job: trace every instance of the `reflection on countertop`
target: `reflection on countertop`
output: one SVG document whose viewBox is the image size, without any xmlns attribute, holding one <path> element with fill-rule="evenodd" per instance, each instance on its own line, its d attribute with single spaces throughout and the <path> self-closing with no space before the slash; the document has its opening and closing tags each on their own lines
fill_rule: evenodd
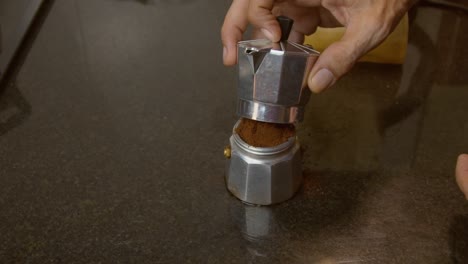
<svg viewBox="0 0 468 264">
<path fill-rule="evenodd" d="M 236 69 L 222 67 L 219 31 L 228 2 L 218 1 L 143 1 L 115 0 L 109 1 L 55 1 L 13 85 L 0 95 L 0 249 L 0 262 L 50 262 L 225 263 L 463 263 L 468 261 L 466 254 L 468 205 L 455 184 L 453 172 L 457 154 L 468 151 L 468 49 L 468 15 L 430 7 L 422 7 L 412 11 L 408 55 L 404 65 L 359 64 L 330 90 L 311 97 L 304 122 L 299 125 L 299 137 L 304 148 L 304 186 L 292 200 L 270 207 L 255 207 L 241 203 L 225 190 L 223 150 L 235 121 Z"/>
</svg>

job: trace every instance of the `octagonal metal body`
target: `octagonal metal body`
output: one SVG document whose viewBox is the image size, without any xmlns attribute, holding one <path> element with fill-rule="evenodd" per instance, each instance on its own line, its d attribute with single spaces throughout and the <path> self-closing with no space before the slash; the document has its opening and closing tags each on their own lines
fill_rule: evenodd
<svg viewBox="0 0 468 264">
<path fill-rule="evenodd" d="M 269 205 L 282 202 L 292 197 L 299 188 L 302 182 L 301 155 L 299 142 L 296 137 L 292 137 L 286 142 L 278 146 L 267 148 L 254 147 L 249 145 L 241 139 L 234 129 L 233 134 L 230 139 L 231 151 L 231 156 L 226 162 L 226 171 L 225 175 L 227 188 L 231 193 L 239 199 L 247 203 L 261 205 Z"/>
<path fill-rule="evenodd" d="M 238 68 L 239 72 L 238 91 L 238 104 L 237 111 L 239 116 L 255 120 L 273 123 L 293 123 L 297 121 L 302 121 L 303 117 L 304 107 L 308 101 L 310 96 L 310 92 L 307 86 L 307 80 L 308 74 L 318 57 L 319 53 L 312 48 L 287 41 L 275 43 L 265 39 L 242 41 L 238 43 Z"/>
</svg>

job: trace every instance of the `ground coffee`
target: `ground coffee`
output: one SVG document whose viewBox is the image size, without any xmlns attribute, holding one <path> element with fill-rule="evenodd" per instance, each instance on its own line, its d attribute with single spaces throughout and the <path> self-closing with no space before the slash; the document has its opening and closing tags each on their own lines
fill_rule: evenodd
<svg viewBox="0 0 468 264">
<path fill-rule="evenodd" d="M 295 137 L 295 126 L 291 124 L 279 124 L 262 122 L 243 118 L 237 127 L 236 132 L 240 137 L 243 140 L 248 144 L 255 147 L 273 147 L 281 144 L 287 141 L 291 137 Z"/>
</svg>

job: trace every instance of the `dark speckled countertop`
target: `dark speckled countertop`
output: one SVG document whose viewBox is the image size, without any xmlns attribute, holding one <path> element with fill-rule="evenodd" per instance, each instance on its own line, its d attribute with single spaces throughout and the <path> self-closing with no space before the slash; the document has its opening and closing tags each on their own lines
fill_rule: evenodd
<svg viewBox="0 0 468 264">
<path fill-rule="evenodd" d="M 305 263 L 468 263 L 468 206 L 454 180 L 454 166 L 457 155 L 468 150 L 468 15 L 425 6 L 413 11 L 408 55 L 404 66 L 360 64 L 331 90 L 311 98 L 304 121 L 300 126 L 300 138 L 305 149 L 304 166 L 305 184 L 297 196 L 289 201 L 273 207 L 255 207 L 244 205 L 225 190 L 223 148 L 235 123 L 236 69 L 222 67 L 219 32 L 229 1 L 187 0 L 166 1 L 96 0 L 59 0 L 54 3 L 15 80 L 0 95 L 0 263 Z"/>
</svg>

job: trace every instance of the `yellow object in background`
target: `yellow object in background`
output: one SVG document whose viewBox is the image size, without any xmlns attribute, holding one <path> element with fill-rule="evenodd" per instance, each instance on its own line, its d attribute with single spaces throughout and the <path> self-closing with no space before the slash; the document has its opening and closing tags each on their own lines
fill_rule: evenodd
<svg viewBox="0 0 468 264">
<path fill-rule="evenodd" d="M 406 54 L 408 39 L 408 15 L 406 14 L 399 24 L 386 40 L 377 47 L 369 52 L 360 59 L 360 61 L 379 63 L 398 64 L 403 64 Z M 321 52 L 332 43 L 339 40 L 344 35 L 345 28 L 323 28 L 319 27 L 315 33 L 309 36 L 306 36 L 304 43 L 310 45 L 315 49 Z"/>
</svg>

